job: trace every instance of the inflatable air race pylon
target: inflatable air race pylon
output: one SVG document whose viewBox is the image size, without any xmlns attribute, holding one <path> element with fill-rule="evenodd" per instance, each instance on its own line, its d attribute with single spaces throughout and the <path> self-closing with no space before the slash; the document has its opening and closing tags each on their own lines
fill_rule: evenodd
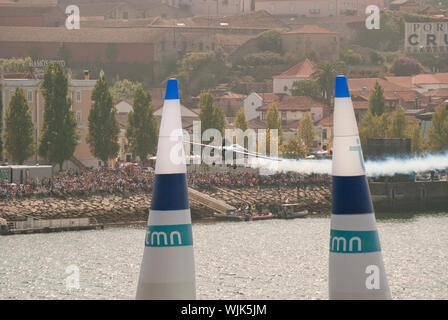
<svg viewBox="0 0 448 320">
<path fill-rule="evenodd" d="M 332 169 L 332 204 L 331 225 L 329 249 L 329 299 L 391 299 L 387 281 L 370 193 L 365 171 L 364 161 L 353 106 L 345 76 L 337 76 L 335 86 L 334 130 Z"/>
<path fill-rule="evenodd" d="M 191 218 L 189 206 L 186 172 L 185 151 L 184 152 L 181 118 L 181 113 L 177 79 L 168 79 L 160 127 L 155 172 L 155 178 L 147 229 L 145 239 L 145 246 L 138 284 L 136 299 L 173 300 L 184 299 L 188 300 L 196 298 L 195 279 L 195 270 Z"/>
</svg>

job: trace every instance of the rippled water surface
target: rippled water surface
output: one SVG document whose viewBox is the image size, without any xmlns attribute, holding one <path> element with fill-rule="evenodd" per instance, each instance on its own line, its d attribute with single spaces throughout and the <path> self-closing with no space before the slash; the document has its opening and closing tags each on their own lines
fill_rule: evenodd
<svg viewBox="0 0 448 320">
<path fill-rule="evenodd" d="M 199 299 L 328 299 L 327 285 L 328 271 L 328 251 L 330 220 L 328 216 L 292 220 L 275 220 L 250 222 L 197 223 L 193 224 L 197 282 L 197 295 Z M 90 231 L 8 236 L 0 237 L 0 299 L 134 299 L 144 245 L 145 231 L 143 227 L 107 228 L 101 231 Z M 448 299 L 448 213 L 433 214 L 376 216 L 388 281 L 394 299 Z M 76 266 L 79 270 L 79 289 L 67 289 L 68 266 Z"/>
</svg>

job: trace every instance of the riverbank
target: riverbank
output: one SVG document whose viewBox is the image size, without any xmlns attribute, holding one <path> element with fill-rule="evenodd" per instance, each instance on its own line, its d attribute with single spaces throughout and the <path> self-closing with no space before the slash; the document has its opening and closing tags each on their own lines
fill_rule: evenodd
<svg viewBox="0 0 448 320">
<path fill-rule="evenodd" d="M 97 195 L 86 197 L 71 197 L 61 198 L 53 197 L 12 199 L 0 201 L 0 217 L 10 221 L 25 220 L 30 217 L 41 219 L 83 218 L 84 217 L 95 218 L 99 224 L 108 225 L 116 225 L 138 223 L 147 221 L 151 198 L 151 194 L 139 192 L 126 195 L 121 194 L 111 195 Z M 291 203 L 296 202 L 299 195 L 301 210 L 318 213 L 328 213 L 331 207 L 331 195 L 328 187 L 320 186 L 308 186 L 300 190 L 290 187 L 260 187 L 238 188 L 218 188 L 200 191 L 216 199 L 223 200 L 228 204 L 237 208 L 243 207 L 254 204 L 264 207 L 270 207 L 279 205 L 287 200 Z M 194 201 L 190 201 L 192 220 L 209 220 L 213 219 L 214 210 Z"/>
</svg>

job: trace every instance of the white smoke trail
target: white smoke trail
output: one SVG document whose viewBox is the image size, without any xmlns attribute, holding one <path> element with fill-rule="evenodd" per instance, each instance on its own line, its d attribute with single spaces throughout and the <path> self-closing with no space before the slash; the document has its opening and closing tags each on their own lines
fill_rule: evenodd
<svg viewBox="0 0 448 320">
<path fill-rule="evenodd" d="M 375 177 L 376 176 L 391 176 L 397 174 L 406 174 L 422 172 L 437 169 L 443 169 L 448 168 L 448 152 L 439 155 L 429 154 L 420 157 L 398 158 L 391 157 L 381 160 L 369 160 L 365 162 L 366 172 L 367 176 Z M 314 160 L 304 160 L 280 159 L 280 161 L 256 158 L 249 162 L 251 167 L 264 170 L 264 172 L 276 173 L 277 172 L 296 172 L 304 174 L 331 174 L 332 166 L 332 162 L 330 159 Z"/>
</svg>

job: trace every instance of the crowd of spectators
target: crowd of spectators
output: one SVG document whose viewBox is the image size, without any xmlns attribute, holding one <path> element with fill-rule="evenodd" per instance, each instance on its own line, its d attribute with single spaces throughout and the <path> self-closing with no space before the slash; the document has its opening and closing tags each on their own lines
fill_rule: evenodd
<svg viewBox="0 0 448 320">
<path fill-rule="evenodd" d="M 69 170 L 58 172 L 51 178 L 31 178 L 24 184 L 10 183 L 6 180 L 0 182 L 0 199 L 23 198 L 33 196 L 44 197 L 88 196 L 96 194 L 129 194 L 139 192 L 151 192 L 155 173 L 141 170 L 128 170 L 128 168 L 102 169 L 88 169 L 80 171 Z M 193 172 L 188 174 L 188 185 L 198 190 L 211 189 L 217 187 L 236 188 L 260 186 L 300 186 L 306 184 L 325 184 L 329 182 L 329 176 L 323 175 L 304 175 L 296 173 L 280 173 L 272 175 L 263 175 L 256 173 L 230 171 L 221 173 Z"/>
</svg>

